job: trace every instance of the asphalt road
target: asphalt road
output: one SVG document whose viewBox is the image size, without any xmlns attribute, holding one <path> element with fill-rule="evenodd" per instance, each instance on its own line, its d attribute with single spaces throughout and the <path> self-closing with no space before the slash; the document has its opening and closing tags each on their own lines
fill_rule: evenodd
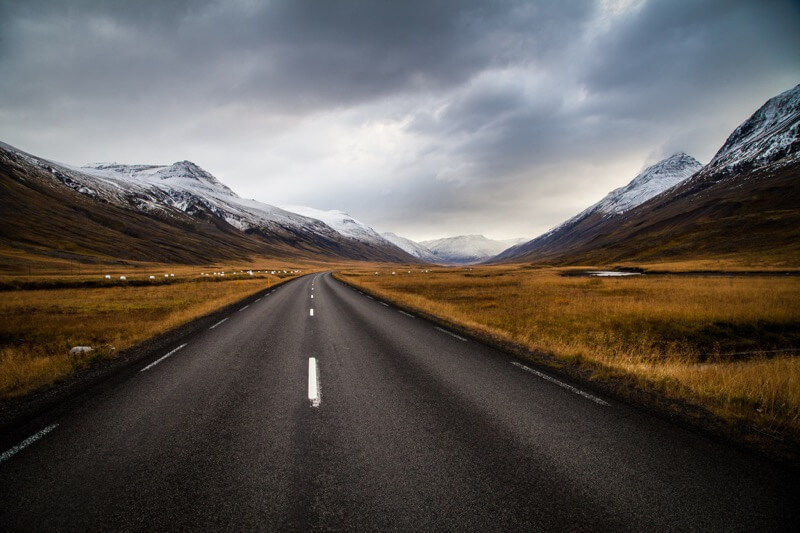
<svg viewBox="0 0 800 533">
<path fill-rule="evenodd" d="M 0 456 L 0 531 L 199 530 L 587 530 L 798 531 L 800 508 L 796 478 L 778 467 L 610 399 L 555 379 L 491 348 L 458 337 L 345 286 L 325 273 L 297 279 L 228 316 L 224 321 L 147 360 L 128 377 L 73 410 L 49 420 Z"/>
</svg>

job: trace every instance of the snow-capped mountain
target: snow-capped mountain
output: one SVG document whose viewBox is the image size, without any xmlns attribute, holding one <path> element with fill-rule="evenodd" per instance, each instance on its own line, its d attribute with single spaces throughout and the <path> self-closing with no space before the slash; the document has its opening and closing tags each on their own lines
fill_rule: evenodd
<svg viewBox="0 0 800 533">
<path fill-rule="evenodd" d="M 672 260 L 707 258 L 737 258 L 750 257 L 757 261 L 775 261 L 782 265 L 794 265 L 793 260 L 800 260 L 800 189 L 797 185 L 800 172 L 800 85 L 770 99 L 732 133 L 709 163 L 698 170 L 696 161 L 681 153 L 648 169 L 627 186 L 612 192 L 600 202 L 533 241 L 512 248 L 492 259 L 496 261 L 533 261 L 561 263 L 611 263 L 623 261 Z M 655 195 L 650 187 L 654 182 L 665 184 L 665 189 Z"/>
<path fill-rule="evenodd" d="M 431 251 L 436 257 L 439 262 L 454 264 L 470 264 L 480 262 L 498 254 L 510 246 L 507 242 L 489 239 L 482 235 L 465 235 L 425 241 L 419 243 Z"/>
<path fill-rule="evenodd" d="M 702 166 L 695 158 L 681 152 L 648 167 L 625 186 L 613 190 L 598 202 L 544 234 L 528 242 L 513 246 L 499 254 L 497 259 L 501 260 L 560 242 L 566 239 L 571 240 L 579 238 L 583 234 L 609 218 L 616 217 L 638 206 L 657 195 L 676 186 L 696 173 Z"/>
<path fill-rule="evenodd" d="M 714 174 L 727 175 L 758 168 L 791 155 L 796 157 L 800 149 L 800 84 L 770 99 L 749 118 L 735 129 L 709 163 L 703 170 L 703 174 Z"/>
<path fill-rule="evenodd" d="M 606 216 L 619 215 L 643 203 L 653 197 L 671 188 L 689 178 L 701 168 L 702 164 L 692 157 L 684 153 L 679 152 L 645 169 L 626 185 L 611 191 L 600 201 L 546 233 L 542 237 L 549 236 L 574 225 L 593 214 L 600 214 Z"/>
<path fill-rule="evenodd" d="M 284 210 L 309 218 L 315 219 L 321 221 L 341 234 L 347 237 L 352 238 L 372 246 L 397 246 L 389 241 L 376 232 L 373 228 L 343 212 L 338 210 L 321 210 L 304 206 L 283 206 Z"/>
<path fill-rule="evenodd" d="M 80 182 L 88 191 L 84 193 L 108 200 L 122 200 L 135 203 L 143 210 L 161 210 L 166 206 L 176 208 L 190 215 L 197 215 L 204 211 L 209 211 L 241 231 L 310 232 L 330 238 L 336 238 L 336 233 L 333 229 L 316 219 L 301 216 L 261 202 L 241 198 L 209 173 L 188 160 L 167 166 L 147 165 L 97 164 L 80 167 L 69 167 L 73 172 L 68 174 L 71 179 Z M 95 180 L 87 180 L 86 175 Z"/>
<path fill-rule="evenodd" d="M 415 257 L 423 261 L 428 262 L 435 263 L 440 260 L 433 252 L 424 246 L 416 242 L 390 232 L 382 233 L 381 236 Z"/>
<path fill-rule="evenodd" d="M 4 149 L 16 160 L 42 171 L 41 176 L 47 176 L 50 184 L 62 185 L 95 201 L 146 214 L 167 222 L 180 223 L 185 216 L 217 226 L 224 224 L 234 231 L 273 243 L 280 243 L 306 254 L 315 253 L 353 259 L 409 262 L 414 258 L 387 242 L 366 246 L 363 241 L 338 231 L 319 219 L 287 211 L 265 203 L 240 197 L 209 173 L 189 161 L 183 161 L 170 165 L 125 165 L 114 163 L 97 164 L 80 167 L 61 164 L 40 158 L 3 144 L 0 148 Z"/>
<path fill-rule="evenodd" d="M 583 213 L 599 212 L 607 214 L 620 214 L 641 204 L 660 193 L 675 186 L 691 176 L 701 168 L 702 164 L 694 158 L 684 153 L 679 152 L 647 168 L 626 185 L 612 191 L 598 203 L 588 209 Z"/>
</svg>

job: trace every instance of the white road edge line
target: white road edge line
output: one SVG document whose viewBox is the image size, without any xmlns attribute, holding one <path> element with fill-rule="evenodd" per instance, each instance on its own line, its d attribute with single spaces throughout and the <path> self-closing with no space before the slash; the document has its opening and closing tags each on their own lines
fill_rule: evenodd
<svg viewBox="0 0 800 533">
<path fill-rule="evenodd" d="M 399 310 L 399 314 L 400 313 L 408 317 L 412 318 L 416 318 L 415 316 L 411 314 L 401 310 Z"/>
<path fill-rule="evenodd" d="M 568 384 L 560 381 L 548 375 L 530 368 L 518 362 L 513 361 L 510 363 L 525 371 L 533 374 L 541 378 L 551 382 L 600 405 L 606 406 L 610 406 L 609 403 L 599 398 L 587 393 Z"/>
<path fill-rule="evenodd" d="M 366 296 L 370 299 L 374 299 L 372 296 L 368 295 Z"/>
<path fill-rule="evenodd" d="M 140 370 L 140 373 L 150 369 L 175 353 L 185 347 L 188 343 L 184 343 L 153 362 Z"/>
<path fill-rule="evenodd" d="M 257 299 L 256 298 L 255 303 L 259 302 L 262 298 L 261 297 Z"/>
<path fill-rule="evenodd" d="M 314 315 L 314 309 L 312 308 L 310 308 L 310 316 L 313 317 Z"/>
<path fill-rule="evenodd" d="M 27 438 L 19 444 L 2 453 L 0 456 L 0 464 L 1 464 L 9 459 L 25 448 L 34 443 L 56 428 L 59 424 L 53 424 L 44 428 L 33 435 Z"/>
<path fill-rule="evenodd" d="M 434 328 L 444 333 L 449 335 L 462 341 L 467 341 L 467 339 L 456 334 L 450 331 L 449 331 L 437 326 Z"/>
<path fill-rule="evenodd" d="M 308 385 L 308 397 L 311 402 L 311 406 L 315 408 L 319 407 L 321 400 L 321 396 L 319 384 L 319 377 L 318 375 L 316 358 L 312 357 L 309 360 Z"/>
<path fill-rule="evenodd" d="M 384 302 L 379 302 L 383 305 L 389 307 L 389 304 L 388 304 Z"/>
<path fill-rule="evenodd" d="M 245 310 L 250 306 L 248 305 L 250 304 L 246 305 L 238 311 L 240 311 L 240 312 Z"/>
<path fill-rule="evenodd" d="M 227 317 L 223 319 L 211 326 L 209 329 L 213 329 L 225 322 L 230 317 Z"/>
</svg>

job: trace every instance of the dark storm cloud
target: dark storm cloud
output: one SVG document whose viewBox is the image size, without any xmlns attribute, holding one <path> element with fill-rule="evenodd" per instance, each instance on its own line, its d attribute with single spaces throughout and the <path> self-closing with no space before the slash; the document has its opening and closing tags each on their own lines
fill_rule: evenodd
<svg viewBox="0 0 800 533">
<path fill-rule="evenodd" d="M 532 33 L 529 26 L 536 23 L 544 28 L 564 28 L 586 12 L 585 3 L 567 2 L 567 8 L 537 7 L 518 2 L 487 3 L 464 0 L 406 2 L 388 1 L 336 1 L 289 0 L 276 2 L 5 2 L 2 9 L 7 46 L 2 55 L 6 67 L 31 75 L 33 69 L 48 68 L 61 89 L 111 100 L 114 96 L 157 95 L 167 101 L 195 97 L 267 103 L 282 112 L 298 112 L 352 104 L 399 93 L 438 90 L 464 82 L 476 72 L 497 65 L 523 61 L 532 50 L 542 53 L 559 44 L 552 32 Z M 3 91 L 21 101 L 40 99 L 56 89 L 36 78 L 30 85 L 7 79 Z"/>
<path fill-rule="evenodd" d="M 728 132 L 767 98 L 794 85 L 800 72 L 800 39 L 798 6 L 784 2 L 743 2 L 729 1 L 703 2 L 689 1 L 649 2 L 641 8 L 620 16 L 611 27 L 586 35 L 586 41 L 574 49 L 561 49 L 556 59 L 566 66 L 545 65 L 545 81 L 526 88 L 526 77 L 498 86 L 476 84 L 449 101 L 448 108 L 436 118 L 421 113 L 412 124 L 413 130 L 441 142 L 441 150 L 449 151 L 451 159 L 468 159 L 473 162 L 468 178 L 479 188 L 493 189 L 510 180 L 512 187 L 524 176 L 534 180 L 537 170 L 568 159 L 601 160 L 644 150 L 660 157 L 678 150 L 705 152 L 696 156 L 707 158 L 721 145 Z M 709 129 L 698 126 L 698 121 L 718 125 L 721 119 L 723 126 Z M 764 85 L 773 87 L 772 92 L 764 92 Z"/>
<path fill-rule="evenodd" d="M 686 0 L 528 1 L 357 1 L 353 0 L 215 1 L 0 1 L 0 140 L 65 161 L 137 158 L 137 162 L 163 162 L 191 157 L 258 198 L 342 209 L 385 229 L 423 233 L 425 223 L 450 234 L 482 231 L 536 233 L 573 214 L 574 209 L 630 179 L 639 166 L 680 149 L 707 160 L 728 132 L 767 98 L 800 82 L 800 12 L 791 1 Z M 388 131 L 390 140 L 370 165 L 346 151 Z M 608 174 L 622 161 L 633 161 L 621 177 Z M 292 196 L 291 188 L 311 179 L 316 185 Z"/>
</svg>

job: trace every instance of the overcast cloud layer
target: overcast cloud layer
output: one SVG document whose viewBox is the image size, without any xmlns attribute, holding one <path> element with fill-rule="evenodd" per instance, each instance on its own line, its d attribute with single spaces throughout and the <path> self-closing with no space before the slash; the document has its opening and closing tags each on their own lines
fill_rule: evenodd
<svg viewBox="0 0 800 533">
<path fill-rule="evenodd" d="M 795 1 L 608 0 L 604 1 L 301 1 L 26 1 L 0 0 L 0 140 L 41 156 L 73 164 L 101 161 L 166 164 L 190 158 L 239 193 L 274 205 L 299 204 L 344 211 L 377 228 L 419 240 L 478 232 L 494 238 L 533 237 L 563 221 L 628 181 L 645 166 L 680 150 L 706 163 L 733 129 L 769 98 L 800 83 L 800 8 Z"/>
</svg>

